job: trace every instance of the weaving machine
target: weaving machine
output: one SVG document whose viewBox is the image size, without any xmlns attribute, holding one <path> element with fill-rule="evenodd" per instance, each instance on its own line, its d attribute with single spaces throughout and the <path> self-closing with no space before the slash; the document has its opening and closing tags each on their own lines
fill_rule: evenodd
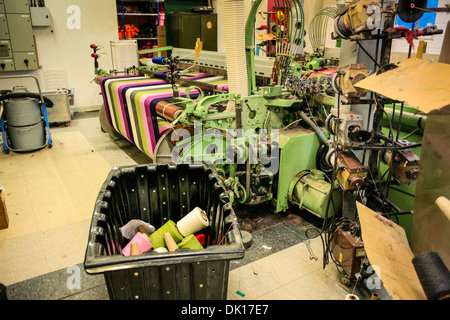
<svg viewBox="0 0 450 320">
<path fill-rule="evenodd" d="M 146 77 L 148 76 L 131 75 L 125 76 L 102 77 L 100 83 L 106 114 L 109 125 L 151 158 L 153 159 L 156 145 L 160 138 L 166 131 L 172 127 L 170 123 L 175 120 L 174 116 L 179 107 L 167 109 L 163 107 L 163 102 L 173 99 L 174 95 L 171 84 L 166 80 Z M 198 73 L 190 72 L 188 79 L 215 85 L 221 90 L 227 88 L 226 80 L 222 77 L 203 73 Z M 191 97 L 198 97 L 198 91 L 194 89 L 191 93 Z M 179 87 L 182 96 L 184 97 L 186 87 Z"/>
<path fill-rule="evenodd" d="M 179 62 L 166 69 L 150 70 L 144 67 L 138 67 L 135 75 L 115 76 L 102 74 L 98 82 L 101 87 L 107 118 L 111 126 L 156 162 L 183 163 L 205 162 L 214 166 L 225 186 L 231 203 L 237 206 L 244 205 L 271 204 L 275 212 L 280 213 L 294 207 L 307 211 L 324 220 L 324 230 L 330 232 L 344 224 L 355 231 L 352 236 L 361 236 L 354 221 L 356 214 L 356 200 L 372 205 L 381 211 L 395 214 L 402 210 L 387 198 L 390 186 L 415 184 L 417 173 L 396 180 L 393 168 L 407 164 L 402 158 L 391 156 L 421 145 L 394 138 L 391 119 L 384 116 L 384 101 L 356 85 L 377 68 L 369 68 L 367 63 L 355 63 L 337 66 L 324 59 L 323 51 L 326 20 L 335 19 L 335 28 L 343 32 L 342 23 L 350 9 L 361 7 L 358 0 L 342 9 L 327 8 L 317 13 L 310 26 L 310 37 L 314 50 L 308 59 L 302 60 L 297 56 L 304 37 L 303 9 L 300 1 L 275 1 L 281 14 L 276 14 L 276 58 L 266 61 L 271 71 L 268 75 L 255 66 L 262 61 L 255 56 L 255 18 L 262 0 L 255 0 L 245 24 L 243 0 L 224 0 L 224 17 L 226 58 L 217 63 L 217 73 L 203 71 L 195 60 L 186 60 L 174 55 L 169 59 Z M 342 38 L 349 42 L 375 39 L 386 40 L 383 49 L 389 44 L 392 34 L 382 32 L 375 37 L 368 35 L 368 30 L 346 30 Z M 389 149 L 387 165 L 382 176 L 379 158 L 384 158 Z M 324 252 L 324 265 L 329 262 L 331 237 Z M 390 127 L 383 131 L 382 124 L 385 119 Z M 383 14 L 390 15 L 396 14 L 388 8 Z M 390 50 L 382 50 L 383 55 L 389 55 Z M 420 159 L 415 158 L 415 172 Z M 187 72 L 194 66 L 197 72 Z M 389 58 L 381 56 L 380 63 Z M 344 277 L 356 277 L 353 273 Z M 262 72 L 264 81 L 259 78 Z"/>
</svg>

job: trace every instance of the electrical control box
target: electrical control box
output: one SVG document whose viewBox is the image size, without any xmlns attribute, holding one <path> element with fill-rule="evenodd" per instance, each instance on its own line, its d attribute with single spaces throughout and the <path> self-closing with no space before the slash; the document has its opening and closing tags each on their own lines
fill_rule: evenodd
<svg viewBox="0 0 450 320">
<path fill-rule="evenodd" d="M 32 23 L 29 4 L 28 0 L 0 0 L 0 72 L 15 71 L 21 71 L 34 70 L 38 68 L 38 62 L 35 43 L 32 28 Z"/>
<path fill-rule="evenodd" d="M 168 26 L 170 34 L 171 43 L 170 45 L 176 48 L 194 49 L 197 38 L 199 38 L 203 43 L 203 50 L 210 51 L 217 51 L 217 14 L 203 14 L 187 12 L 176 12 L 168 14 L 170 23 Z"/>
<path fill-rule="evenodd" d="M 33 27 L 46 27 L 51 26 L 50 15 L 49 9 L 45 7 L 30 7 L 30 11 L 32 24 Z"/>
<path fill-rule="evenodd" d="M 364 247 L 364 243 L 360 237 L 356 237 L 352 235 L 350 231 L 344 231 L 343 229 L 339 229 L 334 236 L 331 245 L 331 251 L 336 261 L 338 261 L 341 266 L 350 279 L 354 279 L 357 273 L 361 272 L 361 261 L 365 258 L 366 254 Z"/>
</svg>

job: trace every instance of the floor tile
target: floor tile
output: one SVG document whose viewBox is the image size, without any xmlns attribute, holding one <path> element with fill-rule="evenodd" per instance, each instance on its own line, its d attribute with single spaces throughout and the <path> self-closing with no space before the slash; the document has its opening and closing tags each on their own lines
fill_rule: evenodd
<svg viewBox="0 0 450 320">
<path fill-rule="evenodd" d="M 257 298 L 262 295 L 280 287 L 280 284 L 268 274 L 265 270 L 255 263 L 251 263 L 239 268 L 231 271 L 229 275 L 228 291 L 231 292 L 227 299 L 232 300 L 249 300 Z M 243 297 L 238 293 L 246 295 Z"/>
<path fill-rule="evenodd" d="M 296 299 L 303 300 L 344 300 L 349 291 L 341 285 L 334 279 L 328 277 L 323 269 L 318 269 L 285 285 L 284 288 L 292 294 Z"/>
<path fill-rule="evenodd" d="M 321 267 L 317 261 L 305 261 L 302 257 L 298 249 L 301 244 L 284 250 L 262 259 L 256 261 L 255 264 L 260 267 L 269 274 L 272 278 L 276 280 L 278 284 L 283 285 L 293 281 L 312 272 Z"/>
<path fill-rule="evenodd" d="M 257 297 L 258 300 L 296 300 L 295 296 L 290 293 L 284 286 L 277 288 L 262 295 Z"/>
</svg>

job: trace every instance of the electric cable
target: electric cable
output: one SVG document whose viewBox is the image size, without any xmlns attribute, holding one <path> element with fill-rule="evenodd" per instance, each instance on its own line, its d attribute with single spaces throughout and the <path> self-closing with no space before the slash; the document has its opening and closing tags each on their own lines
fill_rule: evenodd
<svg viewBox="0 0 450 320">
<path fill-rule="evenodd" d="M 360 42 L 356 40 L 356 41 L 359 46 L 366 54 L 376 65 L 379 69 L 380 67 L 380 65 L 378 63 L 368 52 L 360 43 Z"/>
</svg>

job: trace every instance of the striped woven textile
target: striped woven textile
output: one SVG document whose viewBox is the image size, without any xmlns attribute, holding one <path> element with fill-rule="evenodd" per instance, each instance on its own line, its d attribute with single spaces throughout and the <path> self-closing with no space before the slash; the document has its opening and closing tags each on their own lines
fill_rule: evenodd
<svg viewBox="0 0 450 320">
<path fill-rule="evenodd" d="M 116 76 L 102 78 L 100 84 L 102 94 L 107 118 L 110 125 L 115 129 L 125 138 L 135 145 L 143 152 L 153 159 L 154 155 L 154 150 L 161 136 L 172 127 L 170 123 L 156 114 L 155 107 L 159 101 L 173 99 L 173 93 L 171 85 L 167 81 L 160 79 L 150 78 L 142 76 Z M 189 79 L 217 85 L 219 89 L 228 90 L 227 80 L 220 76 L 216 76 L 204 73 L 191 72 L 187 78 Z M 185 96 L 184 90 L 188 87 L 178 86 L 181 97 Z M 197 90 L 192 90 L 190 94 L 193 97 L 199 94 Z"/>
</svg>

